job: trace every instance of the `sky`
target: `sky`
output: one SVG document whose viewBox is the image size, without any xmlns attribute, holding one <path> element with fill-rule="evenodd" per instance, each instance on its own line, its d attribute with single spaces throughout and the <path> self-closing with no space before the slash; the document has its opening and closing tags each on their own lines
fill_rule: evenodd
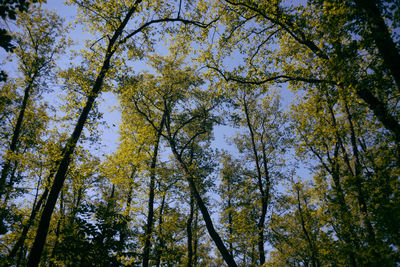
<svg viewBox="0 0 400 267">
<path fill-rule="evenodd" d="M 119 139 L 118 128 L 121 121 L 121 115 L 118 109 L 118 100 L 116 95 L 110 92 L 102 93 L 98 101 L 99 105 L 99 109 L 103 114 L 103 119 L 106 123 L 100 127 L 101 132 L 101 139 L 100 146 L 92 153 L 100 158 L 104 158 L 104 156 L 112 154 L 118 147 Z M 84 40 L 90 37 L 84 30 L 82 25 L 78 25 L 74 23 L 77 13 L 74 7 L 62 5 L 62 1 L 56 0 L 49 0 L 43 7 L 54 11 L 66 19 L 66 22 L 72 24 L 74 28 L 70 35 L 74 42 L 73 50 L 83 48 Z M 216 126 L 214 132 L 214 140 L 212 145 L 219 150 L 226 150 L 237 155 L 237 150 L 233 145 L 228 143 L 227 139 L 232 138 L 235 134 L 236 129 L 230 126 Z M 290 104 L 295 98 L 295 94 L 289 91 L 286 84 L 282 84 L 279 89 L 282 95 L 282 108 L 285 110 L 289 108 Z M 241 57 L 233 53 L 226 63 L 233 65 L 237 65 Z M 134 65 L 134 69 L 152 71 L 144 62 L 136 62 Z M 301 165 L 297 174 L 304 177 L 308 176 L 308 171 Z M 167 54 L 166 49 L 162 44 L 159 44 L 156 53 Z M 71 62 L 67 59 L 60 58 L 60 64 L 64 67 Z M 57 97 L 53 95 L 52 97 Z"/>
</svg>

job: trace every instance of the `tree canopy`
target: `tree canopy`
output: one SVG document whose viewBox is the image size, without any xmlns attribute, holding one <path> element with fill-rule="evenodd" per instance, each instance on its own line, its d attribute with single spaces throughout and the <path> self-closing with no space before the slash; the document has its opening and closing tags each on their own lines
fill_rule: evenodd
<svg viewBox="0 0 400 267">
<path fill-rule="evenodd" d="M 69 0 L 53 9 L 42 1 L 2 1 L 0 8 L 0 38 L 5 60 L 0 76 L 0 266 L 352 266 L 398 266 L 400 260 L 400 0 L 316 0 L 294 1 L 214 0 L 136 1 Z M 109 119 L 111 112 L 121 119 Z"/>
</svg>

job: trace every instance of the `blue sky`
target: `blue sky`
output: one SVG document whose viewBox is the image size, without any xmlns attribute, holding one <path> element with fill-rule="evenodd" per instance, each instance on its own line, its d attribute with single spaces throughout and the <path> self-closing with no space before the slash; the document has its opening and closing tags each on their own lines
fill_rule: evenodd
<svg viewBox="0 0 400 267">
<path fill-rule="evenodd" d="M 103 121 L 107 122 L 101 128 L 101 145 L 97 150 L 92 152 L 94 154 L 103 158 L 104 155 L 108 155 L 114 152 L 118 146 L 118 128 L 121 118 L 120 113 L 118 110 L 118 98 L 112 93 L 107 92 L 102 94 L 98 101 L 100 110 L 103 114 Z M 49 1 L 45 4 L 45 8 L 53 10 L 66 19 L 66 22 L 71 23 L 74 27 L 74 29 L 71 33 L 71 38 L 73 39 L 74 43 L 73 49 L 79 50 L 78 49 L 83 48 L 85 39 L 91 37 L 86 33 L 85 33 L 82 25 L 77 25 L 74 23 L 77 13 L 74 7 L 63 5 L 61 1 Z M 220 150 L 227 150 L 233 154 L 237 154 L 237 149 L 233 146 L 228 144 L 226 138 L 232 138 L 235 134 L 235 129 L 229 126 L 217 126 L 214 131 L 215 139 L 212 146 Z M 287 89 L 287 84 L 282 84 L 279 89 L 282 95 L 282 106 L 285 110 L 289 108 L 291 101 L 294 100 L 295 94 L 291 92 Z M 226 63 L 233 66 L 239 63 L 241 57 L 233 53 Z M 136 62 L 134 65 L 135 69 L 152 71 L 144 62 Z M 159 44 L 156 53 L 166 54 L 167 50 L 164 46 L 164 44 Z M 303 176 L 304 178 L 308 176 L 308 171 L 302 166 L 298 171 L 298 175 Z M 62 58 L 60 62 L 63 67 L 67 67 L 66 64 L 70 64 L 70 60 Z"/>
</svg>

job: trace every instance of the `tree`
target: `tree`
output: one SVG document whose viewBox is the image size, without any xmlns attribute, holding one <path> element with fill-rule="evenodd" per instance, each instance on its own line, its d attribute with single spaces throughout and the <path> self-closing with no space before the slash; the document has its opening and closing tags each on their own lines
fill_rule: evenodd
<svg viewBox="0 0 400 267">
<path fill-rule="evenodd" d="M 344 87 L 354 92 L 369 108 L 385 129 L 391 132 L 396 143 L 400 141 L 400 126 L 397 112 L 394 107 L 398 93 L 392 77 L 385 72 L 390 64 L 382 66 L 382 58 L 375 49 L 377 41 L 373 44 L 370 37 L 387 42 L 389 48 L 383 49 L 397 57 L 399 52 L 393 47 L 393 37 L 388 33 L 387 28 L 379 14 L 375 12 L 375 21 L 379 23 L 379 29 L 383 30 L 381 39 L 377 35 L 371 34 L 371 29 L 366 28 L 363 16 L 368 13 L 367 20 L 371 21 L 371 10 L 377 11 L 374 1 L 359 10 L 366 13 L 362 16 L 350 1 L 340 3 L 332 1 L 309 1 L 308 5 L 300 4 L 286 5 L 281 1 L 276 1 L 264 3 L 225 0 L 227 1 L 216 1 L 211 9 L 205 5 L 201 7 L 212 11 L 211 16 L 216 17 L 225 25 L 217 47 L 218 51 L 214 57 L 207 43 L 202 60 L 211 68 L 215 70 L 226 80 L 258 85 L 273 82 L 290 82 L 294 89 L 306 84 L 313 86 L 323 85 L 327 87 L 334 87 L 338 92 Z M 239 52 L 243 57 L 244 64 L 236 67 L 232 70 L 220 68 L 224 59 L 233 51 Z M 399 9 L 386 2 L 381 6 L 385 14 L 391 14 L 388 8 Z M 359 5 L 364 1 L 356 1 Z M 392 69 L 393 74 L 398 71 Z M 394 28 L 399 26 L 393 23 Z"/>
<path fill-rule="evenodd" d="M 324 205 L 331 216 L 331 223 L 334 230 L 341 239 L 343 249 L 350 260 L 350 264 L 365 264 L 373 264 L 377 261 L 381 262 L 386 258 L 388 266 L 394 262 L 394 255 L 386 238 L 377 238 L 379 232 L 376 226 L 386 224 L 384 218 L 375 221 L 376 217 L 372 215 L 376 211 L 373 204 L 383 200 L 374 200 L 377 196 L 373 192 L 377 187 L 391 191 L 389 184 L 396 183 L 393 176 L 385 171 L 385 178 L 369 166 L 377 164 L 381 166 L 383 171 L 390 166 L 393 172 L 396 168 L 396 146 L 391 146 L 381 141 L 388 140 L 387 134 L 378 130 L 379 126 L 369 116 L 368 110 L 360 104 L 356 97 L 350 93 L 338 94 L 330 90 L 324 91 L 320 89 L 313 92 L 309 91 L 305 100 L 292 110 L 298 135 L 297 152 L 304 157 L 306 153 L 318 162 L 314 177 L 316 187 L 320 187 L 321 194 L 320 198 L 326 201 Z M 397 215 L 397 209 L 393 205 L 389 209 Z M 386 153 L 382 154 L 381 146 L 387 148 Z M 303 117 L 305 111 L 310 117 Z M 385 158 L 383 165 L 379 162 Z M 374 158 L 367 156 L 374 154 Z M 394 229 L 398 227 L 393 225 Z"/>
<path fill-rule="evenodd" d="M 111 9 L 103 9 L 100 2 L 76 2 L 79 6 L 83 7 L 83 12 L 90 18 L 90 22 L 105 36 L 110 35 L 105 42 L 105 47 L 101 46 L 100 42 L 95 43 L 96 47 L 100 53 L 105 55 L 97 62 L 93 62 L 94 66 L 91 66 L 99 70 L 90 84 L 87 93 L 87 100 L 80 114 L 74 129 L 71 135 L 63 149 L 62 154 L 55 170 L 53 183 L 41 217 L 35 240 L 31 250 L 28 265 L 31 266 L 37 266 L 40 260 L 41 253 L 43 249 L 47 234 L 51 217 L 53 211 L 58 197 L 65 180 L 65 176 L 72 156 L 89 114 L 97 97 L 100 93 L 107 74 L 113 64 L 118 62 L 112 62 L 113 55 L 118 51 L 132 38 L 154 24 L 173 21 L 182 21 L 189 24 L 189 21 L 180 18 L 180 13 L 175 17 L 160 17 L 156 19 L 141 22 L 137 28 L 126 33 L 125 29 L 132 17 L 134 13 L 141 11 L 141 0 L 137 0 L 128 7 L 123 3 L 112 5 L 107 1 L 108 5 Z M 144 9 L 142 10 L 161 14 L 161 16 L 170 14 L 169 7 L 164 7 L 168 10 L 162 10 L 162 6 L 156 6 L 155 9 L 149 8 L 149 10 Z M 207 26 L 201 23 L 194 23 L 196 24 L 205 27 Z M 97 10 L 105 12 L 102 14 L 92 10 Z M 115 17 L 115 14 L 121 14 L 120 17 Z M 111 18 L 104 21 L 104 17 Z M 98 40 L 104 40 L 103 37 Z"/>
<path fill-rule="evenodd" d="M 19 88 L 23 91 L 22 100 L 13 130 L 11 135 L 11 139 L 3 167 L 1 172 L 0 183 L 0 196 L 4 195 L 5 186 L 12 163 L 9 158 L 14 154 L 18 155 L 17 147 L 23 127 L 25 113 L 32 98 L 37 98 L 46 90 L 48 90 L 46 83 L 51 77 L 55 63 L 55 59 L 60 55 L 67 46 L 67 42 L 65 38 L 66 30 L 60 17 L 53 13 L 48 12 L 39 8 L 31 10 L 32 14 L 21 14 L 16 22 L 23 27 L 23 32 L 15 37 L 18 45 L 15 51 L 21 73 L 21 77 L 19 81 Z M 9 186 L 12 187 L 13 183 L 9 181 Z"/>
<path fill-rule="evenodd" d="M 41 139 L 46 135 L 46 126 L 49 122 L 48 111 L 48 105 L 40 99 L 42 94 L 49 90 L 49 83 L 54 77 L 55 60 L 68 45 L 65 35 L 68 31 L 63 25 L 63 20 L 57 15 L 38 7 L 31 10 L 31 14 L 21 13 L 16 22 L 21 28 L 21 32 L 14 35 L 17 45 L 14 50 L 19 72 L 19 77 L 4 84 L 4 99 L 6 104 L 1 111 L 4 116 L 4 125 L 3 141 L 5 145 L 0 179 L 0 196 L 3 200 L 0 218 L 5 234 L 6 230 L 4 219 L 12 212 L 7 208 L 8 200 L 21 194 L 21 189 L 15 188 L 16 183 L 20 185 L 25 182 L 23 178 L 28 162 L 32 160 L 29 155 L 34 153 L 43 142 Z"/>
<path fill-rule="evenodd" d="M 280 197 L 276 210 L 273 214 L 269 238 L 276 250 L 271 253 L 271 257 L 266 266 L 278 266 L 297 265 L 299 264 L 307 266 L 322 266 L 333 259 L 331 263 L 340 264 L 344 264 L 334 251 L 324 252 L 329 255 L 320 256 L 328 247 L 328 250 L 333 237 L 321 229 L 324 225 L 324 220 L 320 217 L 318 207 L 318 201 L 314 196 L 313 188 L 299 182 L 291 181 L 291 187 L 288 195 Z"/>
<path fill-rule="evenodd" d="M 256 265 L 259 260 L 259 253 L 258 248 L 259 234 L 257 225 L 260 215 L 260 208 L 258 188 L 256 183 L 254 183 L 254 174 L 249 172 L 244 164 L 242 160 L 233 159 L 231 155 L 223 154 L 222 159 L 221 180 L 220 191 L 222 211 L 221 212 L 221 224 L 223 227 L 225 239 L 229 246 L 230 253 L 234 256 L 237 263 L 241 265 Z"/>
<path fill-rule="evenodd" d="M 285 116 L 280 110 L 279 96 L 275 96 L 272 92 L 260 99 L 263 95 L 263 90 L 258 91 L 257 89 L 249 87 L 237 89 L 237 104 L 241 109 L 239 115 L 241 117 L 238 124 L 247 129 L 248 134 L 238 134 L 234 141 L 240 153 L 244 155 L 247 160 L 253 163 L 255 167 L 251 167 L 246 171 L 248 175 L 253 176 L 259 192 L 259 196 L 261 207 L 257 224 L 259 261 L 260 265 L 265 264 L 265 251 L 264 246 L 265 240 L 264 236 L 266 215 L 272 199 L 273 186 L 282 175 L 279 170 L 283 165 L 284 161 L 283 154 L 288 144 L 284 133 L 286 125 Z M 243 162 L 244 167 L 249 163 Z"/>
<path fill-rule="evenodd" d="M 203 167 L 203 169 L 196 165 L 202 163 L 194 161 L 203 158 L 201 147 L 198 142 L 204 138 L 208 141 L 214 120 L 210 112 L 215 106 L 217 102 L 211 100 L 213 96 L 209 95 L 206 91 L 202 91 L 199 87 L 202 83 L 201 79 L 190 68 L 180 69 L 177 67 L 182 64 L 182 59 L 173 55 L 172 58 L 164 61 L 160 58 L 154 58 L 154 67 L 162 74 L 161 78 L 155 77 L 151 75 L 143 75 L 137 80 L 131 80 L 132 85 L 138 88 L 147 88 L 140 93 L 131 98 L 138 112 L 157 130 L 154 119 L 161 119 L 157 113 L 161 112 L 165 118 L 165 132 L 163 136 L 169 144 L 170 149 L 182 171 L 185 178 L 189 184 L 190 191 L 194 198 L 203 216 L 208 231 L 211 237 L 216 244 L 224 259 L 228 265 L 236 266 L 236 264 L 223 243 L 220 237 L 216 231 L 207 208 L 196 185 L 195 177 L 201 177 L 201 173 L 208 169 Z M 150 92 L 148 85 L 156 89 L 156 99 Z M 153 106 L 149 110 L 148 106 Z M 174 80 L 170 80 L 173 76 Z M 142 98 L 145 102 L 141 102 Z M 148 84 L 145 83 L 149 80 Z"/>
<path fill-rule="evenodd" d="M 11 20 L 16 20 L 18 13 L 22 13 L 28 11 L 30 5 L 39 1 L 35 0 L 31 1 L 23 0 L 7 0 L 2 2 L 0 5 L 0 16 L 4 21 Z M 7 52 L 12 52 L 15 47 L 12 43 L 12 37 L 8 31 L 2 27 L 0 29 L 0 46 Z M 0 70 L 0 82 L 5 82 L 7 79 L 7 74 L 2 70 Z"/>
<path fill-rule="evenodd" d="M 2 40 L 9 51 L 15 46 L 7 68 L 11 77 L 0 85 L 0 143 L 1 163 L 0 186 L 0 266 L 61 265 L 142 266 L 309 266 L 376 265 L 395 266 L 399 263 L 400 229 L 400 137 L 398 40 L 400 9 L 397 1 L 333 1 L 329 0 L 287 1 L 220 0 L 172 1 L 116 1 L 70 0 L 69 4 L 78 12 L 77 21 L 85 32 L 86 45 L 59 59 L 70 43 L 60 17 L 34 6 L 31 13 L 25 12 L 32 1 L 6 1 L 0 5 L 0 16 L 17 22 L 11 38 Z M 114 103 L 121 116 L 117 149 L 111 153 L 103 151 L 116 123 L 108 121 L 102 100 L 112 95 L 118 97 L 118 104 Z M 233 149 L 219 154 L 214 136 L 222 124 L 229 135 L 227 142 Z"/>
</svg>

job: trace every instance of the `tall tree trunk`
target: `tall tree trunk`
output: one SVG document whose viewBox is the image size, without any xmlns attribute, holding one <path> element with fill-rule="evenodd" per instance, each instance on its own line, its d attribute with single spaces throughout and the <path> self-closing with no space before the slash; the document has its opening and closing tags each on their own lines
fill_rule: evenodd
<svg viewBox="0 0 400 267">
<path fill-rule="evenodd" d="M 362 221 L 367 230 L 367 233 L 369 244 L 372 245 L 372 253 L 377 264 L 380 261 L 381 257 L 380 253 L 377 251 L 375 246 L 376 244 L 375 232 L 371 223 L 367 205 L 366 195 L 363 188 L 362 173 L 362 166 L 357 145 L 355 129 L 354 128 L 352 116 L 348 105 L 345 98 L 344 103 L 345 111 L 350 128 L 352 151 L 353 149 L 354 167 L 354 181 L 356 185 L 357 195 L 358 204 L 362 215 L 361 216 Z"/>
<path fill-rule="evenodd" d="M 164 242 L 162 230 L 163 222 L 163 214 L 165 203 L 165 194 L 164 194 L 162 199 L 159 213 L 158 230 L 158 248 L 156 252 L 156 264 L 154 264 L 158 267 L 160 267 L 161 263 L 161 256 L 163 252 L 164 248 Z"/>
<path fill-rule="evenodd" d="M 199 234 L 199 227 L 198 222 L 199 224 L 198 214 L 198 210 L 196 209 L 194 209 L 194 223 L 193 245 L 193 266 L 198 266 L 198 252 Z"/>
<path fill-rule="evenodd" d="M 20 135 L 22 129 L 22 125 L 29 98 L 31 93 L 32 87 L 35 79 L 37 75 L 36 71 L 29 80 L 28 84 L 24 91 L 24 95 L 20 111 L 19 112 L 16 124 L 14 129 L 10 146 L 7 152 L 7 156 L 4 165 L 2 169 L 0 180 L 0 199 L 4 193 L 4 191 L 8 174 L 11 167 L 11 161 L 8 157 L 13 153 L 15 153 L 17 149 L 17 145 Z"/>
<path fill-rule="evenodd" d="M 233 243 L 232 239 L 233 235 L 233 220 L 232 203 L 231 190 L 232 190 L 231 186 L 231 182 L 229 176 L 227 176 L 228 196 L 228 222 L 229 244 L 229 251 L 232 256 L 234 256 L 233 249 Z"/>
<path fill-rule="evenodd" d="M 339 238 L 343 240 L 346 247 L 346 252 L 348 255 L 351 266 L 357 266 L 357 259 L 356 252 L 359 247 L 359 243 L 356 231 L 354 228 L 352 216 L 348 205 L 345 198 L 345 194 L 341 184 L 340 178 L 338 158 L 339 154 L 339 150 L 342 145 L 343 148 L 343 144 L 341 138 L 337 130 L 336 131 L 335 136 L 336 134 L 337 141 L 335 147 L 334 154 L 331 158 L 328 153 L 328 160 L 331 164 L 331 168 L 327 165 L 319 154 L 310 146 L 309 147 L 312 152 L 319 158 L 323 167 L 331 176 L 333 181 L 333 185 L 332 187 L 336 196 L 335 201 L 339 208 L 339 217 L 340 225 L 346 227 L 343 227 L 339 230 L 335 230 Z M 336 130 L 336 120 L 335 116 L 333 112 L 332 106 L 329 105 L 328 108 L 329 109 L 332 121 L 332 125 Z M 345 157 L 347 157 L 347 153 L 344 153 Z"/>
<path fill-rule="evenodd" d="M 188 256 L 187 263 L 187 267 L 192 267 L 193 265 L 193 231 L 192 226 L 193 222 L 194 210 L 194 200 L 192 195 L 190 193 L 190 204 L 189 202 L 190 207 L 190 211 L 189 216 L 187 220 L 187 224 L 186 228 L 187 232 L 187 248 Z"/>
<path fill-rule="evenodd" d="M 129 189 L 126 202 L 126 213 L 129 218 L 131 208 L 133 188 L 132 182 L 129 186 Z M 127 237 L 127 228 L 125 228 L 120 231 L 119 240 L 120 246 L 121 248 L 125 248 L 125 245 Z M 124 256 L 124 251 L 122 250 L 120 251 L 117 252 L 117 253 L 120 257 Z M 130 176 L 131 179 L 133 179 L 135 172 L 135 170 L 133 170 Z"/>
<path fill-rule="evenodd" d="M 59 238 L 61 230 L 61 225 L 65 215 L 64 212 L 64 197 L 63 190 L 61 193 L 59 205 L 60 205 L 60 217 L 57 223 L 55 234 L 55 240 L 50 259 L 49 267 L 54 266 L 54 264 L 52 261 L 52 260 L 55 256 L 56 251 L 59 244 Z"/>
<path fill-rule="evenodd" d="M 30 216 L 28 220 L 24 226 L 22 232 L 14 246 L 7 257 L 8 258 L 7 262 L 12 262 L 12 261 L 17 254 L 22 248 L 30 228 L 33 224 L 36 218 L 36 216 L 39 212 L 42 207 L 43 204 L 46 200 L 47 196 L 49 192 L 49 186 L 50 185 L 46 186 L 45 190 L 41 195 L 38 201 L 33 203 L 32 210 Z M 39 191 L 40 182 L 37 187 L 37 190 L 36 197 L 37 199 L 38 189 Z"/>
<path fill-rule="evenodd" d="M 333 167 L 329 172 L 331 175 L 334 182 L 333 188 L 337 197 L 338 201 L 339 208 L 340 214 L 340 219 L 342 226 L 341 234 L 348 248 L 348 255 L 352 266 L 357 266 L 356 261 L 357 263 L 357 257 L 355 252 L 359 247 L 358 237 L 354 228 L 352 217 L 350 210 L 345 199 L 345 194 L 341 185 L 340 181 L 339 170 L 339 166 L 337 162 L 335 162 Z M 337 161 L 338 146 L 337 144 L 335 152 L 335 158 Z"/>
<path fill-rule="evenodd" d="M 67 170 L 72 156 L 89 114 L 95 101 L 95 100 L 100 92 L 104 79 L 110 67 L 111 58 L 116 50 L 115 46 L 124 29 L 137 7 L 141 0 L 136 0 L 132 7 L 130 9 L 110 40 L 106 52 L 104 62 L 98 75 L 84 107 L 72 134 L 68 140 L 63 150 L 61 162 L 59 163 L 53 183 L 41 217 L 35 239 L 28 258 L 28 266 L 38 266 L 45 243 L 52 214 L 60 192 L 65 180 Z"/>
<path fill-rule="evenodd" d="M 149 191 L 148 212 L 147 221 L 145 235 L 145 240 L 143 257 L 143 261 L 142 263 L 143 267 L 148 267 L 149 261 L 151 242 L 150 242 L 153 229 L 154 211 L 154 200 L 155 190 L 156 168 L 159 149 L 159 145 L 161 136 L 164 126 L 165 119 L 165 115 L 163 114 L 160 124 L 159 128 L 157 131 L 156 142 L 154 148 L 150 170 L 150 182 Z"/>
<path fill-rule="evenodd" d="M 400 55 L 392 38 L 390 34 L 387 26 L 376 4 L 376 0 L 354 0 L 359 10 L 366 16 L 369 27 L 370 28 L 371 36 L 374 40 L 379 52 L 383 59 L 385 64 L 388 68 L 394 78 L 399 91 L 400 89 Z"/>
<path fill-rule="evenodd" d="M 10 176 L 9 180 L 8 185 L 5 185 L 4 187 L 6 191 L 2 205 L 5 209 L 6 208 L 12 192 L 12 188 L 15 180 L 16 174 L 18 167 L 18 161 L 14 161 L 13 167 L 10 173 L 9 178 Z"/>
<path fill-rule="evenodd" d="M 303 211 L 301 204 L 300 193 L 300 189 L 296 186 L 295 191 L 296 189 L 297 199 L 297 203 L 301 226 L 303 233 L 305 237 L 311 253 L 311 263 L 313 267 L 317 267 L 320 266 L 318 258 L 318 254 L 314 244 L 308 232 L 304 218 Z"/>
<path fill-rule="evenodd" d="M 176 145 L 172 139 L 173 138 L 168 138 L 168 142 L 169 142 L 174 156 L 182 170 L 185 177 L 188 182 L 190 190 L 193 195 L 197 205 L 201 212 L 206 225 L 206 227 L 210 236 L 216 245 L 222 256 L 227 265 L 231 267 L 238 267 L 235 261 L 224 244 L 221 238 L 215 229 L 210 215 L 206 206 L 199 192 L 196 187 L 194 180 L 188 168 L 181 157 L 179 153 L 177 152 Z"/>
<path fill-rule="evenodd" d="M 262 175 L 261 168 L 259 160 L 259 157 L 256 144 L 254 131 L 253 126 L 251 122 L 250 117 L 247 100 L 245 95 L 243 98 L 243 105 L 245 113 L 246 121 L 250 135 L 251 142 L 253 151 L 253 154 L 256 166 L 258 187 L 261 195 L 261 213 L 257 224 L 258 236 L 258 247 L 259 259 L 260 265 L 263 265 L 265 262 L 264 235 L 264 227 L 268 204 L 268 195 L 266 194 L 262 180 Z"/>
</svg>

